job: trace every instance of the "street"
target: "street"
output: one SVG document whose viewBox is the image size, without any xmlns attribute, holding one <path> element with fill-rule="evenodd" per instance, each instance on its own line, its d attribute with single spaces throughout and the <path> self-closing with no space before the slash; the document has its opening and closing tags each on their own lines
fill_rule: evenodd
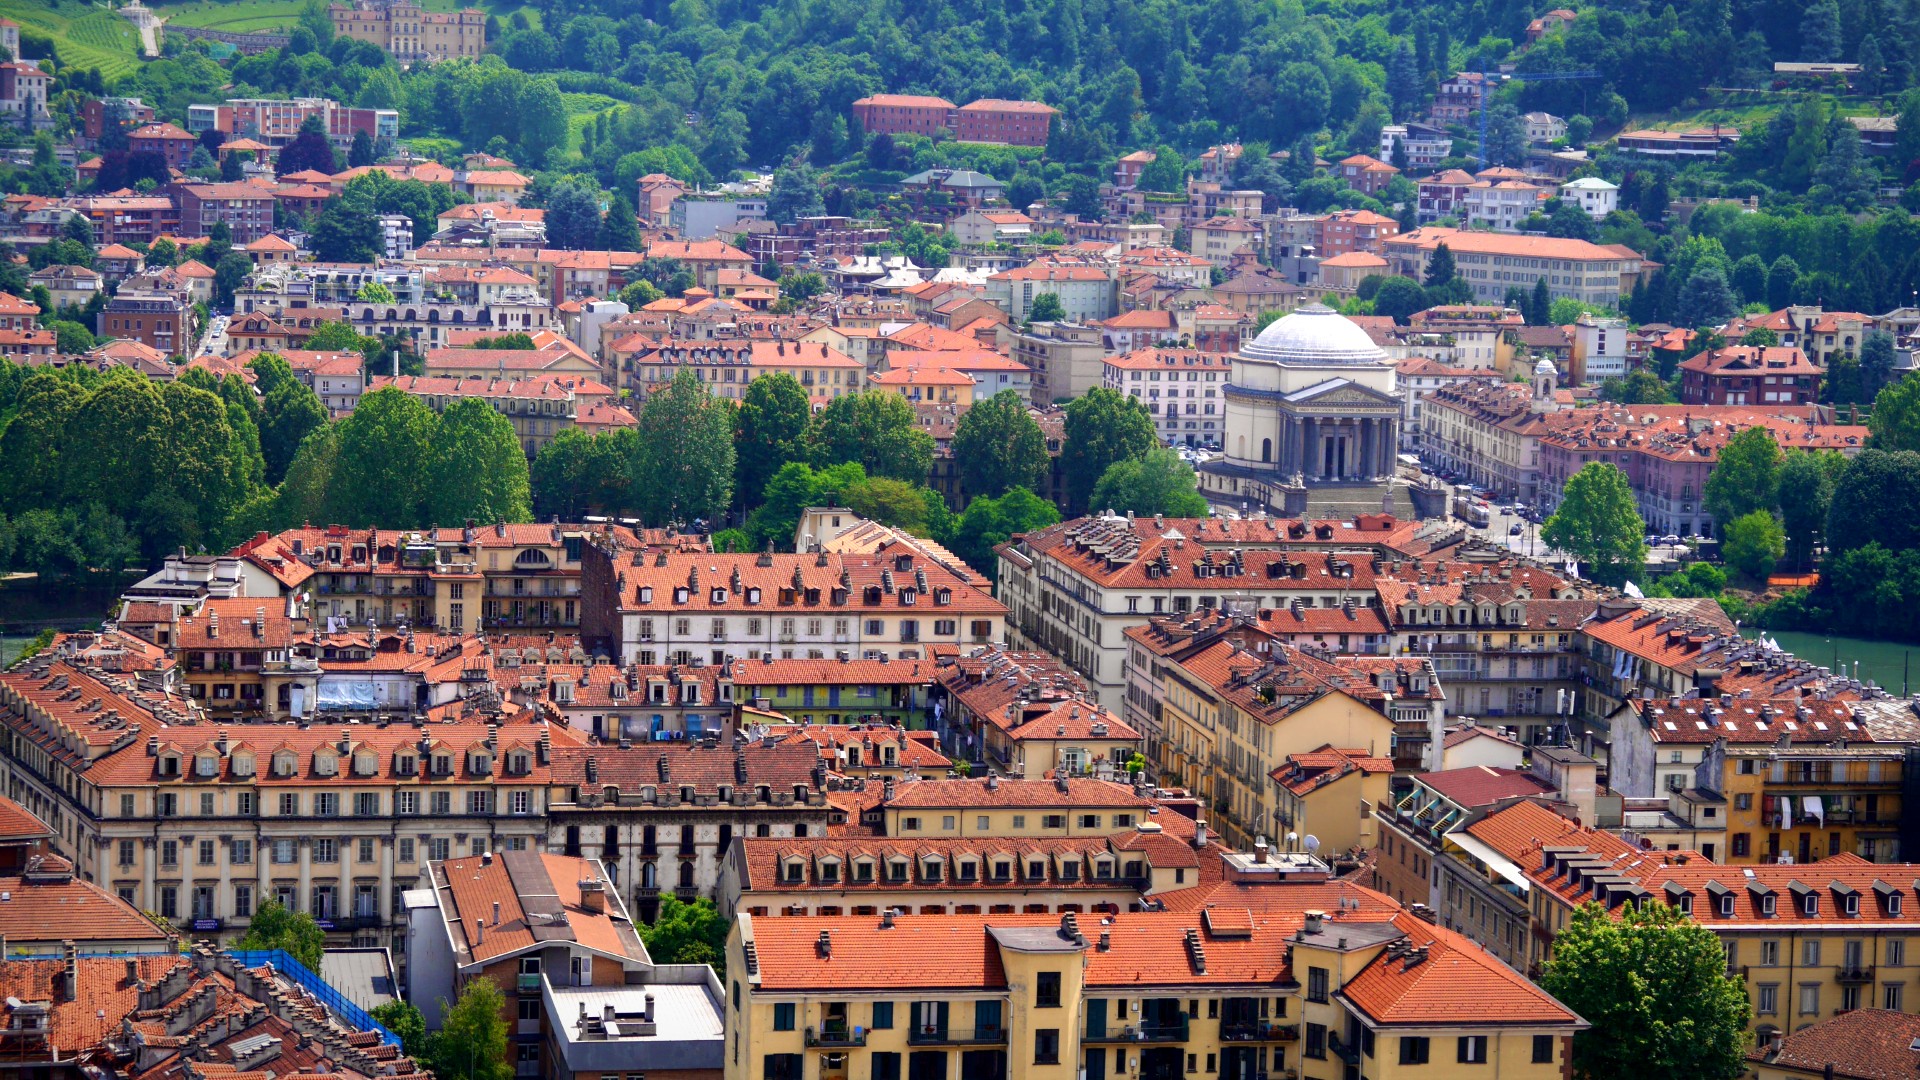
<svg viewBox="0 0 1920 1080">
<path fill-rule="evenodd" d="M 229 318 L 224 315 L 213 315 L 207 330 L 195 352 L 196 356 L 212 355 L 217 357 L 226 353 L 226 336 Z"/>
</svg>

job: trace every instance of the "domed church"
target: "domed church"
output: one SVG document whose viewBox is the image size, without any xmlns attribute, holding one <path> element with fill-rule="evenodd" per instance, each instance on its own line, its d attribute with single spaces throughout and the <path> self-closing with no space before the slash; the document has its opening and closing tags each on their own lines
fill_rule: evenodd
<svg viewBox="0 0 1920 1080">
<path fill-rule="evenodd" d="M 1202 465 L 1201 490 L 1218 501 L 1242 501 L 1289 514 L 1303 511 L 1306 487 L 1380 487 L 1394 473 L 1401 413 L 1393 363 L 1360 326 L 1327 307 L 1313 303 L 1272 323 L 1234 357 L 1225 389 L 1225 456 Z"/>
</svg>

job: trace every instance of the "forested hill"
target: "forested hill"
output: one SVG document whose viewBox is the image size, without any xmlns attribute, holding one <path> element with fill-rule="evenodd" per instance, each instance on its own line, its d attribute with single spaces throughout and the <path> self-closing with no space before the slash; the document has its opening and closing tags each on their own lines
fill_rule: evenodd
<svg viewBox="0 0 1920 1080">
<path fill-rule="evenodd" d="M 776 160 L 807 144 L 837 151 L 852 100 L 875 91 L 935 93 L 960 102 L 983 96 L 1043 99 L 1066 113 L 1051 158 L 1087 162 L 1160 141 L 1188 150 L 1231 137 L 1283 146 L 1323 126 L 1338 134 L 1389 109 L 1396 119 L 1417 114 L 1440 78 L 1509 58 L 1531 19 L 1552 5 L 1506 0 L 1443 3 L 1210 0 L 787 0 L 768 4 L 696 0 L 556 0 L 543 6 L 545 29 L 506 30 L 498 49 L 520 71 L 590 70 L 651 91 L 730 140 L 734 122 L 745 128 L 744 151 L 757 164 Z M 1697 0 L 1677 6 L 1629 2 L 1579 6 L 1583 19 L 1523 57 L 1522 70 L 1595 70 L 1601 81 L 1528 87 L 1522 105 L 1618 122 L 1627 112 L 1680 106 L 1703 85 L 1767 86 L 1774 60 L 1870 60 L 1892 90 L 1911 84 L 1920 54 L 1920 7 L 1912 0 Z"/>
</svg>

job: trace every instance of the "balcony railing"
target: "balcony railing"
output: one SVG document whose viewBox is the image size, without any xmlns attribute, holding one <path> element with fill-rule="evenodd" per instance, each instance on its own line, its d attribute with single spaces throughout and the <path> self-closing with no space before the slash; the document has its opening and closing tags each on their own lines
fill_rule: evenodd
<svg viewBox="0 0 1920 1080">
<path fill-rule="evenodd" d="M 1222 1022 L 1219 1039 L 1224 1042 L 1288 1042 L 1298 1039 L 1298 1027 L 1294 1024 L 1280 1024 L 1263 1021 Z"/>
<path fill-rule="evenodd" d="M 909 1030 L 908 1044 L 918 1046 L 976 1044 L 1005 1044 L 1008 1038 L 1007 1029 L 1001 1026 L 991 1026 L 951 1029 L 934 1025 L 922 1025 Z"/>
<path fill-rule="evenodd" d="M 538 993 L 541 988 L 541 976 L 537 973 L 521 973 L 517 975 L 516 984 L 517 991 L 525 993 L 530 992 Z"/>
<path fill-rule="evenodd" d="M 1871 966 L 1852 965 L 1842 964 L 1836 975 L 1837 980 L 1843 984 L 1860 984 L 1873 982 L 1875 978 L 1875 968 Z"/>
<path fill-rule="evenodd" d="M 1185 1042 L 1188 1037 L 1188 1025 L 1184 1017 L 1180 1020 L 1172 1023 L 1150 1023 L 1135 1025 L 1127 1025 L 1117 1031 L 1110 1030 L 1101 1035 L 1090 1034 L 1082 1041 L 1089 1042 Z"/>
<path fill-rule="evenodd" d="M 867 1033 L 863 1030 L 849 1030 L 844 1024 L 824 1026 L 817 1031 L 812 1027 L 808 1027 L 805 1032 L 805 1044 L 809 1047 L 864 1047 L 867 1042 Z"/>
</svg>

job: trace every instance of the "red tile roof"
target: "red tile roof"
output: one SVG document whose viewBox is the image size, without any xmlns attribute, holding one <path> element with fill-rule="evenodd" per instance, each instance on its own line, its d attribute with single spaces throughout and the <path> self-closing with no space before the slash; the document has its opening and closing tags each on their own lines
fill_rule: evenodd
<svg viewBox="0 0 1920 1080">
<path fill-rule="evenodd" d="M 1869 1008 L 1850 1010 L 1785 1035 L 1777 1053 L 1765 1045 L 1747 1054 L 1753 1065 L 1815 1077 L 1830 1077 L 1842 1080 L 1908 1080 L 1920 1071 L 1920 1015 Z"/>
<path fill-rule="evenodd" d="M 1424 774 L 1415 778 L 1452 802 L 1470 809 L 1489 805 L 1507 799 L 1516 799 L 1531 796 L 1552 796 L 1556 790 L 1551 784 L 1523 771 L 1485 766 L 1474 766 L 1465 768 Z"/>
<path fill-rule="evenodd" d="M 1337 995 L 1379 1026 L 1526 1024 L 1585 1027 L 1578 1016 L 1467 937 L 1406 913 L 1393 918 L 1413 948 L 1426 950 L 1423 959 L 1383 952 L 1340 988 Z"/>
</svg>

